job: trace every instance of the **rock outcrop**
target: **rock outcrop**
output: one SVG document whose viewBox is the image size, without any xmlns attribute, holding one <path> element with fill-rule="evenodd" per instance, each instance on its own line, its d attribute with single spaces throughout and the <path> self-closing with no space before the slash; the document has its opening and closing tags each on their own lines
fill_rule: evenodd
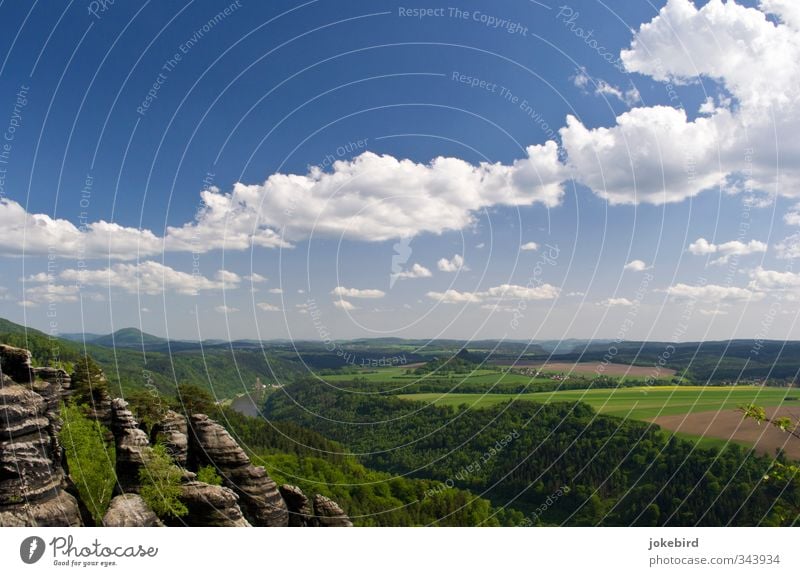
<svg viewBox="0 0 800 576">
<path fill-rule="evenodd" d="M 184 416 L 173 411 L 169 410 L 161 421 L 154 426 L 153 435 L 155 440 L 163 442 L 169 454 L 179 466 L 184 467 L 187 465 L 188 450 L 188 427 L 186 419 Z"/>
<path fill-rule="evenodd" d="M 299 487 L 291 485 L 285 484 L 279 487 L 280 493 L 286 503 L 289 514 L 289 521 L 288 525 L 291 527 L 299 527 L 308 526 L 313 513 L 309 499 L 305 495 Z"/>
<path fill-rule="evenodd" d="M 118 398 L 111 401 L 111 431 L 114 438 L 116 450 L 116 469 L 119 488 L 123 492 L 137 491 L 139 470 L 145 464 L 146 451 L 150 450 L 148 435 L 141 429 L 130 411 L 127 402 L 122 399 Z"/>
<path fill-rule="evenodd" d="M 67 527 L 93 523 L 87 508 L 76 499 L 78 492 L 68 477 L 59 438 L 61 423 L 59 412 L 61 404 L 71 392 L 71 377 L 62 370 L 55 368 L 33 368 L 29 351 L 0 344 L 0 526 L 40 526 Z M 285 485 L 279 489 L 263 467 L 253 465 L 246 453 L 224 427 L 204 414 L 193 415 L 190 420 L 172 410 L 152 429 L 153 440 L 163 442 L 181 472 L 181 500 L 189 510 L 187 516 L 169 522 L 186 526 L 353 526 L 339 504 L 317 494 L 312 501 L 297 486 Z M 151 439 L 139 425 L 123 399 L 111 399 L 102 385 L 91 396 L 93 405 L 87 414 L 110 428 L 108 438 L 116 447 L 117 492 L 103 518 L 103 526 L 163 526 L 162 522 L 139 494 L 139 472 L 152 450 Z M 223 478 L 223 487 L 198 481 L 196 471 L 203 465 L 212 465 Z M 92 382 L 105 382 L 105 375 L 95 366 L 91 374 Z"/>
<path fill-rule="evenodd" d="M 138 494 L 129 493 L 117 496 L 112 499 L 102 522 L 104 527 L 159 527 L 163 525 L 155 513 Z"/>
<path fill-rule="evenodd" d="M 246 518 L 253 526 L 288 526 L 289 515 L 286 504 L 278 491 L 276 483 L 271 479 L 263 467 L 254 466 L 244 451 L 224 428 L 206 415 L 199 414 L 191 416 L 191 447 L 193 458 L 199 465 L 206 464 L 213 465 L 220 473 L 226 486 L 235 491 L 240 497 L 240 506 Z"/>
<path fill-rule="evenodd" d="M 78 526 L 82 523 L 76 500 L 64 490 L 64 476 L 57 434 L 60 426 L 57 410 L 60 393 L 59 384 L 36 379 L 30 364 L 30 352 L 1 344 L 0 349 L 0 526 Z"/>
<path fill-rule="evenodd" d="M 239 497 L 234 491 L 226 487 L 212 485 L 196 481 L 190 481 L 182 485 L 181 501 L 186 505 L 189 511 L 187 515 L 179 520 L 185 525 L 200 527 L 206 526 L 217 527 L 247 527 L 252 526 L 244 517 L 238 503 Z"/>
<path fill-rule="evenodd" d="M 314 517 L 311 520 L 310 525 L 322 527 L 352 527 L 353 523 L 337 503 L 327 497 L 317 494 L 313 500 Z"/>
</svg>

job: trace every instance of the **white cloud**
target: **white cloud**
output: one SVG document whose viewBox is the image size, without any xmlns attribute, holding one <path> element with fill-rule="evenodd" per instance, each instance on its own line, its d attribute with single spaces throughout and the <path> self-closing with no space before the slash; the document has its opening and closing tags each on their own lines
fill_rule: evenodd
<svg viewBox="0 0 800 576">
<path fill-rule="evenodd" d="M 777 253 L 778 258 L 785 259 L 791 259 L 800 258 L 800 234 L 794 234 L 789 236 L 779 243 L 774 246 Z"/>
<path fill-rule="evenodd" d="M 254 284 L 259 283 L 263 283 L 268 281 L 268 278 L 257 273 L 252 273 L 252 274 L 245 276 L 244 279 Z"/>
<path fill-rule="evenodd" d="M 661 157 L 670 169 L 663 172 L 668 198 L 688 197 L 724 179 L 726 188 L 731 186 L 731 180 L 741 180 L 735 188 L 797 196 L 800 189 L 800 141 L 793 137 L 800 128 L 800 40 L 797 3 L 784 0 L 768 0 L 761 3 L 761 8 L 779 14 L 784 23 L 773 23 L 762 11 L 729 1 L 711 0 L 698 9 L 690 0 L 669 0 L 657 16 L 637 31 L 629 49 L 622 52 L 621 57 L 627 69 L 674 85 L 710 81 L 707 92 L 719 92 L 715 84 L 721 85 L 732 97 L 720 97 L 717 107 L 706 102 L 700 109 L 709 116 L 690 122 L 680 115 L 662 116 L 665 123 L 654 126 L 664 137 L 649 140 L 630 137 L 625 144 L 634 151 L 649 143 L 660 145 L 648 153 Z M 607 142 L 598 145 L 618 148 L 621 142 Z M 682 157 L 684 165 L 691 163 L 691 170 L 680 170 Z M 647 177 L 646 173 L 637 169 L 635 175 Z M 631 160 L 638 161 L 641 154 L 634 153 Z M 641 109 L 646 116 L 654 109 Z M 685 189 L 682 194 L 679 189 L 682 183 Z M 672 146 L 669 138 L 676 138 Z"/>
<path fill-rule="evenodd" d="M 343 298 L 348 297 L 352 298 L 375 299 L 383 298 L 385 296 L 385 292 L 377 289 L 363 289 L 349 288 L 338 286 L 331 291 L 333 295 Z"/>
<path fill-rule="evenodd" d="M 58 279 L 73 284 L 62 288 L 77 296 L 80 286 L 87 286 L 119 288 L 129 293 L 160 294 L 166 292 L 173 292 L 186 295 L 194 295 L 201 291 L 218 290 L 232 287 L 219 279 L 220 273 L 217 279 L 213 280 L 200 275 L 179 271 L 154 261 L 147 261 L 135 264 L 120 263 L 101 269 L 65 269 L 50 280 Z M 52 284 L 27 289 L 28 295 L 33 291 L 38 294 L 53 286 Z M 36 281 L 47 280 L 47 276 L 35 275 Z"/>
<path fill-rule="evenodd" d="M 538 250 L 539 246 L 536 242 L 528 242 L 520 246 L 520 250 L 523 251 L 534 251 Z"/>
<path fill-rule="evenodd" d="M 412 267 L 404 271 L 392 274 L 391 276 L 396 279 L 414 279 L 431 277 L 432 275 L 431 271 L 425 267 L 415 262 Z"/>
<path fill-rule="evenodd" d="M 28 287 L 25 291 L 25 301 L 35 304 L 44 303 L 70 303 L 79 301 L 80 289 L 77 285 L 71 284 L 67 285 L 52 283 Z"/>
<path fill-rule="evenodd" d="M 341 299 L 334 301 L 334 306 L 340 309 L 347 311 L 351 311 L 357 309 L 357 307 L 348 301 Z"/>
<path fill-rule="evenodd" d="M 768 270 L 759 267 L 749 272 L 751 281 L 747 287 L 752 290 L 760 290 L 764 291 L 794 289 L 800 288 L 800 274 L 787 271 L 782 272 L 778 271 Z"/>
<path fill-rule="evenodd" d="M 216 273 L 215 278 L 226 285 L 235 284 L 239 284 L 242 279 L 239 275 L 233 272 L 225 270 L 220 270 Z"/>
<path fill-rule="evenodd" d="M 489 288 L 486 292 L 481 293 L 484 297 L 503 299 L 526 300 L 548 300 L 557 298 L 559 294 L 559 289 L 549 284 L 543 284 L 534 287 L 530 287 L 515 285 L 504 284 L 498 286 Z"/>
<path fill-rule="evenodd" d="M 712 264 L 724 264 L 728 262 L 732 256 L 741 256 L 759 253 L 765 253 L 768 246 L 764 243 L 756 240 L 752 240 L 746 243 L 736 240 L 723 243 L 718 245 L 711 243 L 704 238 L 700 238 L 688 246 L 689 252 L 695 255 L 703 255 L 718 254 L 721 256 L 713 261 Z"/>
<path fill-rule="evenodd" d="M 456 253 L 450 261 L 446 258 L 442 258 L 437 262 L 437 266 L 440 271 L 445 272 L 457 272 L 462 269 L 467 270 L 469 269 L 464 266 L 464 260 L 462 256 Z"/>
<path fill-rule="evenodd" d="M 712 316 L 710 317 L 717 316 L 728 315 L 728 311 L 720 309 L 702 309 L 698 312 L 704 316 Z"/>
<path fill-rule="evenodd" d="M 585 67 L 580 67 L 572 78 L 574 85 L 586 92 L 590 85 L 594 85 L 594 95 L 606 97 L 611 96 L 631 106 L 640 102 L 641 98 L 638 90 L 635 86 L 631 86 L 628 90 L 623 90 L 613 85 L 602 79 L 594 79 L 589 76 Z"/>
<path fill-rule="evenodd" d="M 225 314 L 229 314 L 238 312 L 239 310 L 238 308 L 232 307 L 225 305 L 219 305 L 214 308 L 215 311 L 219 313 Z"/>
<path fill-rule="evenodd" d="M 597 303 L 599 306 L 608 307 L 629 307 L 634 305 L 634 302 L 628 299 L 623 297 L 617 298 L 608 298 Z"/>
<path fill-rule="evenodd" d="M 452 289 L 442 292 L 428 292 L 426 297 L 445 303 L 475 303 L 489 301 L 520 300 L 532 301 L 541 300 L 551 300 L 557 298 L 559 294 L 558 288 L 548 284 L 544 284 L 534 287 L 529 287 L 516 285 L 505 284 L 493 287 L 485 291 L 475 292 L 462 292 Z"/>
<path fill-rule="evenodd" d="M 272 304 L 264 302 L 260 302 L 255 305 L 261 310 L 268 312 L 279 312 L 283 310 L 281 308 Z"/>
<path fill-rule="evenodd" d="M 735 301 L 758 300 L 763 298 L 763 294 L 755 292 L 751 290 L 737 287 L 716 285 L 712 284 L 708 285 L 694 286 L 680 283 L 666 289 L 667 294 L 672 298 L 679 299 L 710 301 L 718 302 L 727 301 Z"/>
<path fill-rule="evenodd" d="M 427 293 L 428 298 L 449 304 L 464 303 L 476 303 L 481 301 L 481 297 L 476 293 L 462 292 L 453 289 L 449 289 L 444 292 L 436 292 L 432 291 Z"/>
<path fill-rule="evenodd" d="M 283 294 L 283 290 L 280 288 L 273 288 L 268 290 L 269 293 L 278 295 Z"/>
<path fill-rule="evenodd" d="M 647 270 L 651 268 L 645 262 L 641 260 L 636 259 L 629 262 L 622 268 L 625 270 L 629 270 L 639 272 Z"/>
</svg>

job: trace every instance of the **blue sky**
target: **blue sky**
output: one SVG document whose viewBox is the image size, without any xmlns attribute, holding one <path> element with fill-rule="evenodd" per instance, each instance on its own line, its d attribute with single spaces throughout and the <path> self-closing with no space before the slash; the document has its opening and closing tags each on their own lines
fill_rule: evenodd
<svg viewBox="0 0 800 576">
<path fill-rule="evenodd" d="M 412 4 L 379 1 L 241 2 L 72 3 L 61 12 L 43 4 L 7 3 L 0 8 L 9 33 L 1 37 L 0 122 L 5 148 L 0 149 L 0 219 L 7 234 L 0 242 L 2 316 L 52 332 L 104 332 L 127 326 L 177 338 L 348 338 L 370 336 L 487 338 L 606 338 L 667 340 L 798 337 L 795 298 L 800 282 L 792 262 L 800 253 L 796 128 L 800 127 L 800 9 L 788 0 L 753 2 L 535 2 Z"/>
</svg>

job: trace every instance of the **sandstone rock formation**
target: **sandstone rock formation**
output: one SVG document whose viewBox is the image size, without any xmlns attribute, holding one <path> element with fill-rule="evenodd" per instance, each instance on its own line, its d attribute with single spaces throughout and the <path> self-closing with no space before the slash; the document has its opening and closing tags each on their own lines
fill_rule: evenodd
<svg viewBox="0 0 800 576">
<path fill-rule="evenodd" d="M 189 511 L 188 515 L 179 520 L 187 526 L 247 527 L 252 526 L 244 517 L 238 504 L 239 498 L 233 490 L 222 486 L 216 486 L 196 481 L 191 481 L 183 484 L 182 489 L 181 501 L 186 505 Z"/>
<path fill-rule="evenodd" d="M 286 503 L 289 513 L 289 527 L 302 527 L 308 525 L 313 513 L 309 499 L 305 495 L 299 487 L 291 485 L 285 484 L 278 487 L 281 495 Z"/>
<path fill-rule="evenodd" d="M 57 434 L 60 424 L 56 408 L 60 394 L 57 384 L 44 381 L 35 382 L 28 351 L 3 345 L 0 349 L 0 526 L 79 526 L 81 522 L 77 501 L 63 490 L 64 477 Z"/>
<path fill-rule="evenodd" d="M 188 448 L 188 427 L 186 419 L 184 416 L 173 411 L 169 410 L 161 421 L 154 426 L 154 438 L 164 443 L 167 451 L 177 464 L 182 467 L 187 466 Z"/>
<path fill-rule="evenodd" d="M 317 494 L 314 498 L 313 502 L 314 516 L 310 525 L 325 527 L 352 527 L 353 523 L 337 503 L 327 497 Z"/>
<path fill-rule="evenodd" d="M 32 368 L 30 352 L 0 344 L 0 526 L 77 526 L 94 522 L 87 510 L 75 497 L 78 493 L 65 474 L 65 464 L 59 440 L 61 403 L 71 392 L 71 378 L 62 370 L 55 368 Z M 204 526 L 353 526 L 348 517 L 336 503 L 320 495 L 315 496 L 312 504 L 299 487 L 284 485 L 279 489 L 263 467 L 253 465 L 248 456 L 226 429 L 206 415 L 193 415 L 188 423 L 185 417 L 170 410 L 153 429 L 154 439 L 163 442 L 182 472 L 180 499 L 188 509 L 187 517 L 170 521 L 177 525 Z M 147 433 L 141 429 L 124 400 L 110 398 L 102 385 L 91 394 L 90 416 L 110 427 L 108 441 L 114 440 L 116 451 L 117 496 L 112 500 L 103 519 L 103 526 L 163 526 L 162 522 L 138 493 L 139 471 L 152 448 Z M 224 486 L 216 486 L 198 481 L 196 471 L 202 465 L 213 465 L 223 478 Z M 95 366 L 91 375 L 92 382 L 105 383 L 105 376 Z"/>
<path fill-rule="evenodd" d="M 198 414 L 191 417 L 191 445 L 194 460 L 201 464 L 210 464 L 216 467 L 223 478 L 225 485 L 235 491 L 240 496 L 240 505 L 245 516 L 253 526 L 288 526 L 288 511 L 275 483 L 266 472 L 264 468 L 254 466 L 244 451 L 224 428 L 206 415 Z"/>
<path fill-rule="evenodd" d="M 122 492 L 137 491 L 139 470 L 144 463 L 145 452 L 150 449 L 147 434 L 139 428 L 137 422 L 128 408 L 128 403 L 118 397 L 111 402 L 111 430 L 114 437 L 116 450 L 116 468 L 118 484 Z"/>
<path fill-rule="evenodd" d="M 112 499 L 102 522 L 104 527 L 158 527 L 163 525 L 155 513 L 138 494 L 129 493 L 117 496 Z"/>
</svg>

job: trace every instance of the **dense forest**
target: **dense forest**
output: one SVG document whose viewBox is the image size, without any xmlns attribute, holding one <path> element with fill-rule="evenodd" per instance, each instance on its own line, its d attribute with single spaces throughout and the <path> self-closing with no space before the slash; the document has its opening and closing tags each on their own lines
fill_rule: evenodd
<svg viewBox="0 0 800 576">
<path fill-rule="evenodd" d="M 457 409 L 404 401 L 392 397 L 343 393 L 313 380 L 303 380 L 270 397 L 264 411 L 269 420 L 294 421 L 345 445 L 368 466 L 387 472 L 437 480 L 443 485 L 469 489 L 490 500 L 497 507 L 508 506 L 547 523 L 579 525 L 768 525 L 785 523 L 785 509 L 796 510 L 800 494 L 800 478 L 765 480 L 773 461 L 734 445 L 723 451 L 698 449 L 693 443 L 674 438 L 652 424 L 598 415 L 583 403 L 542 404 L 515 402 L 478 410 Z M 543 505 L 564 485 L 569 490 L 542 510 Z"/>
</svg>

